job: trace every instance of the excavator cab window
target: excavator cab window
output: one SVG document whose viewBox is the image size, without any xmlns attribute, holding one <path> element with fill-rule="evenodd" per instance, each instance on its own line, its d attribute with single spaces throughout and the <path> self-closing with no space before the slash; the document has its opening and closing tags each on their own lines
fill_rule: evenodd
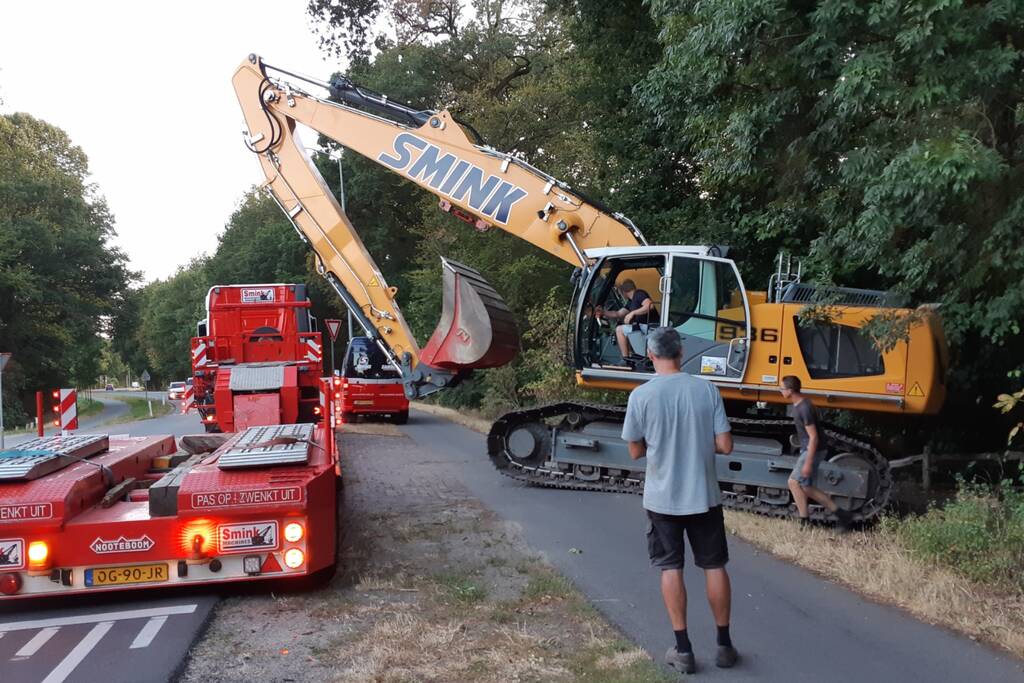
<svg viewBox="0 0 1024 683">
<path fill-rule="evenodd" d="M 646 335 L 649 330 L 663 324 L 662 283 L 665 272 L 666 258 L 662 255 L 608 257 L 601 262 L 585 287 L 578 328 L 577 343 L 577 357 L 582 367 L 628 369 L 617 342 L 615 331 L 621 321 L 609 316 L 628 308 L 629 302 L 622 293 L 621 286 L 627 280 L 632 281 L 637 291 L 646 293 L 652 302 L 651 313 L 636 322 L 627 333 L 627 350 L 639 356 L 646 355 Z"/>
<path fill-rule="evenodd" d="M 749 332 L 744 291 L 733 262 L 721 259 L 676 254 L 671 257 L 670 281 L 666 324 L 675 328 L 682 338 L 684 351 L 683 370 L 691 374 L 710 376 L 719 379 L 742 379 L 746 366 Z"/>
<path fill-rule="evenodd" d="M 820 323 L 802 324 L 797 316 L 795 322 L 799 346 L 810 377 L 814 379 L 828 379 L 880 375 L 885 373 L 884 358 L 870 339 L 859 328 L 832 323 Z"/>
<path fill-rule="evenodd" d="M 746 368 L 750 336 L 749 321 L 745 291 L 733 262 L 723 258 L 671 251 L 666 254 L 625 254 L 604 257 L 595 266 L 595 271 L 581 287 L 582 299 L 574 299 L 578 314 L 575 354 L 576 366 L 589 372 L 642 373 L 653 372 L 649 364 L 623 358 L 615 335 L 619 320 L 604 320 L 601 314 L 622 309 L 628 305 L 618 286 L 628 279 L 649 296 L 658 315 L 631 328 L 627 333 L 627 352 L 633 355 L 646 355 L 646 336 L 650 329 L 662 325 L 672 325 L 682 336 L 684 354 L 682 370 L 691 374 L 711 377 L 718 381 L 742 381 Z"/>
</svg>

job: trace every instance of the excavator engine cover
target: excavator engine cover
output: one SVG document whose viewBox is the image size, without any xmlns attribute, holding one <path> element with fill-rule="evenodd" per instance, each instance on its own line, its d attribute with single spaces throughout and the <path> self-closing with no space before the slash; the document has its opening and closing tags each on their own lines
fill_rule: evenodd
<svg viewBox="0 0 1024 683">
<path fill-rule="evenodd" d="M 502 298 L 478 271 L 453 261 L 443 259 L 443 307 L 440 322 L 420 355 L 420 361 L 432 367 L 455 371 L 479 368 L 490 368 L 505 365 L 516 357 L 520 344 L 520 335 L 512 313 Z"/>
</svg>

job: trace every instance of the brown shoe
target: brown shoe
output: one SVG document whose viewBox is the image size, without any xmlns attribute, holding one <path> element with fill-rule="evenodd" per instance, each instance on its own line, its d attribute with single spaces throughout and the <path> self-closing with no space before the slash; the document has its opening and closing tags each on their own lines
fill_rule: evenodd
<svg viewBox="0 0 1024 683">
<path fill-rule="evenodd" d="M 666 664 L 671 668 L 684 674 L 692 674 L 696 672 L 695 658 L 693 652 L 685 653 L 681 653 L 673 646 L 666 651 L 665 660 Z"/>
</svg>

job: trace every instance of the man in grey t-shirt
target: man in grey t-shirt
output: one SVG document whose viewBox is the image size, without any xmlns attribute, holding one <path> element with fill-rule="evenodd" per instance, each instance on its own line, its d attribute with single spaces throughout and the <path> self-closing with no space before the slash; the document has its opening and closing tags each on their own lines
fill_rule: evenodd
<svg viewBox="0 0 1024 683">
<path fill-rule="evenodd" d="M 719 390 L 709 381 L 681 372 L 682 346 L 678 332 L 672 327 L 655 329 L 648 338 L 648 352 L 657 376 L 630 393 L 622 435 L 633 459 L 647 457 L 643 504 L 649 519 L 647 538 L 651 563 L 661 570 L 661 591 L 675 633 L 676 645 L 666 653 L 667 664 L 685 673 L 694 673 L 696 666 L 686 627 L 686 592 L 683 580 L 684 536 L 689 540 L 695 564 L 705 571 L 707 596 L 718 628 L 716 665 L 725 668 L 733 666 L 738 658 L 729 633 L 731 586 L 725 565 L 729 559 L 714 454 L 729 454 L 732 449 L 731 431 Z"/>
</svg>

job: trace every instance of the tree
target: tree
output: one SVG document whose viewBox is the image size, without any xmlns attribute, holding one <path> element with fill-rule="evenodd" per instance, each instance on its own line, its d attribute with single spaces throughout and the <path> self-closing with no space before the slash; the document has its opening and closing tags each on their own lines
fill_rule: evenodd
<svg viewBox="0 0 1024 683">
<path fill-rule="evenodd" d="M 136 333 L 137 340 L 144 352 L 147 363 L 142 367 L 131 367 L 134 375 L 141 374 L 143 368 L 149 370 L 155 384 L 179 380 L 191 374 L 190 340 L 196 333 L 196 323 L 204 317 L 205 298 L 208 288 L 203 269 L 205 264 L 203 259 L 196 259 L 186 267 L 181 268 L 171 277 L 151 283 L 142 290 L 139 321 Z"/>
<path fill-rule="evenodd" d="M 0 319 L 0 347 L 14 352 L 19 362 L 3 383 L 9 399 L 16 396 L 27 402 L 33 390 L 76 383 L 89 386 L 96 378 L 95 356 L 101 335 L 132 274 L 127 269 L 125 255 L 108 243 L 114 234 L 113 219 L 97 189 L 89 183 L 88 158 L 62 130 L 26 114 L 0 115 Z"/>
<path fill-rule="evenodd" d="M 754 258 L 748 268 L 763 277 L 770 257 L 780 250 L 809 254 L 807 265 L 821 280 L 900 292 L 913 302 L 937 302 L 955 352 L 952 405 L 965 415 L 978 415 L 977 403 L 1001 390 L 1008 370 L 1019 367 L 1024 345 L 1019 329 L 1024 293 L 1018 285 L 1024 268 L 1024 154 L 1024 5 L 1012 0 L 923 2 L 832 0 L 825 2 L 652 0 L 651 7 L 664 49 L 662 58 L 640 83 L 637 90 L 701 191 L 694 213 Z"/>
<path fill-rule="evenodd" d="M 1024 7 L 1015 2 L 860 2 L 840 0 L 816 4 L 764 0 L 747 4 L 658 0 L 652 3 L 666 54 L 639 87 L 640 95 L 689 161 L 715 222 L 734 224 L 737 236 L 768 254 L 780 248 L 809 252 L 818 271 L 855 284 L 897 289 L 919 301 L 943 301 L 947 331 L 956 343 L 978 334 L 997 344 L 1018 335 L 1016 316 L 1006 314 L 1024 302 L 1017 286 L 1024 263 L 1006 256 L 1019 252 L 1024 215 L 1021 102 L 1024 97 Z"/>
</svg>

